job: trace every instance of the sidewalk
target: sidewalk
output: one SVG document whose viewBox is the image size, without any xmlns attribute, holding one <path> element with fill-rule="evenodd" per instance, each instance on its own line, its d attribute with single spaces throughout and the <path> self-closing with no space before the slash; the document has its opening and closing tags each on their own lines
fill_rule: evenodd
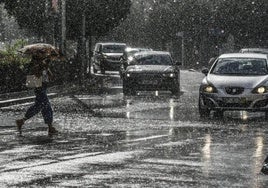
<svg viewBox="0 0 268 188">
<path fill-rule="evenodd" d="M 92 77 L 87 79 L 82 86 L 77 83 L 65 83 L 61 85 L 52 86 L 48 88 L 48 97 L 51 98 L 57 97 L 63 95 L 79 93 L 79 94 L 84 93 L 90 94 L 95 93 L 111 92 L 110 91 L 112 86 L 113 88 L 115 84 L 116 86 L 121 83 L 119 77 L 117 78 L 111 77 L 108 75 L 100 75 L 96 76 L 92 76 Z M 33 89 L 30 89 L 25 91 L 0 94 L 0 108 L 2 107 L 6 107 L 11 105 L 25 103 L 29 102 L 33 102 L 35 97 Z"/>
<path fill-rule="evenodd" d="M 34 91 L 33 89 L 29 89 L 29 90 L 18 92 L 14 92 L 10 93 L 0 94 L 0 108 L 3 107 L 5 107 L 16 104 L 31 102 L 33 102 L 35 98 Z M 78 86 L 69 84 L 64 84 L 62 85 L 58 85 L 49 87 L 48 90 L 48 97 L 51 98 L 57 97 L 61 95 L 65 95 L 65 94 L 74 92 L 78 90 L 79 88 Z"/>
</svg>

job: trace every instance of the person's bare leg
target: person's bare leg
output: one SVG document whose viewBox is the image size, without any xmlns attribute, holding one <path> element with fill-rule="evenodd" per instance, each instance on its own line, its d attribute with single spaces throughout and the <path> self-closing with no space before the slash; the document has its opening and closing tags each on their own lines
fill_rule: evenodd
<svg viewBox="0 0 268 188">
<path fill-rule="evenodd" d="M 16 120 L 17 129 L 20 134 L 21 134 L 21 129 L 24 124 L 26 120 L 27 119 L 24 118 Z"/>
</svg>

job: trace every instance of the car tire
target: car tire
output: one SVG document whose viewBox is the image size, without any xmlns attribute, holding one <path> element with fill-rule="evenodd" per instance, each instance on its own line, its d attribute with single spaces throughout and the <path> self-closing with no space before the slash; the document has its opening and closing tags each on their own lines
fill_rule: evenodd
<svg viewBox="0 0 268 188">
<path fill-rule="evenodd" d="M 93 68 L 93 73 L 96 74 L 98 72 L 96 68 L 95 67 L 94 65 Z"/>
<path fill-rule="evenodd" d="M 100 66 L 99 66 L 101 74 L 105 74 L 105 69 L 103 63 L 104 62 L 100 62 Z"/>
<path fill-rule="evenodd" d="M 179 95 L 180 91 L 180 87 L 175 87 L 170 90 L 172 94 L 173 95 L 177 95 L 175 96 Z"/>
<path fill-rule="evenodd" d="M 121 70 L 119 70 L 119 74 L 121 79 L 123 78 L 123 74 Z"/>
<path fill-rule="evenodd" d="M 209 118 L 210 114 L 210 109 L 203 107 L 202 103 L 201 105 L 201 100 L 199 96 L 199 101 L 198 106 L 200 118 Z"/>
<path fill-rule="evenodd" d="M 268 120 L 268 111 L 265 111 L 265 120 Z"/>
<path fill-rule="evenodd" d="M 123 94 L 126 95 L 135 95 L 136 92 L 132 89 L 129 83 L 126 82 L 128 81 L 123 80 Z"/>
<path fill-rule="evenodd" d="M 215 118 L 223 118 L 224 114 L 224 111 L 220 110 L 216 110 L 213 115 L 214 115 Z"/>
</svg>

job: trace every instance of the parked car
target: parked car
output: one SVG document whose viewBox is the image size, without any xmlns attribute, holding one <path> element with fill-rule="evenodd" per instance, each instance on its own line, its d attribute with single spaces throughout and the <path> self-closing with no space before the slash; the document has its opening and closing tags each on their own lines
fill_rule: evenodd
<svg viewBox="0 0 268 188">
<path fill-rule="evenodd" d="M 145 90 L 149 91 L 160 90 L 170 90 L 173 94 L 177 95 L 180 91 L 180 71 L 178 67 L 181 64 L 178 62 L 174 62 L 169 52 L 155 51 L 144 51 L 142 52 L 138 52 L 134 54 L 132 58 L 128 60 L 128 65 L 123 75 L 123 92 L 125 95 L 134 94 L 139 90 Z"/>
<path fill-rule="evenodd" d="M 257 53 L 268 54 L 268 49 L 264 48 L 244 48 L 239 51 L 241 53 Z"/>
<path fill-rule="evenodd" d="M 263 54 L 245 53 L 233 53 L 231 54 L 223 54 L 216 59 L 210 70 L 204 69 L 202 72 L 206 75 L 200 86 L 199 93 L 199 112 L 201 117 L 208 117 L 211 111 L 214 111 L 216 116 L 223 116 L 224 111 L 235 111 L 233 110 L 241 111 L 264 111 L 267 119 L 268 115 L 268 62 L 267 55 Z"/>
<path fill-rule="evenodd" d="M 123 54 L 120 58 L 120 65 L 121 63 L 119 72 L 121 79 L 122 77 L 122 76 L 126 69 L 128 64 L 127 65 L 128 59 L 132 58 L 135 53 L 145 51 L 152 51 L 152 49 L 148 48 L 136 48 L 128 47 L 126 48 L 125 49 Z"/>
<path fill-rule="evenodd" d="M 93 72 L 96 73 L 98 72 L 96 71 L 101 71 L 102 74 L 105 74 L 105 71 L 119 71 L 120 67 L 120 58 L 123 54 L 124 51 L 126 47 L 126 44 L 124 43 L 97 43 L 95 46 L 92 59 Z"/>
</svg>

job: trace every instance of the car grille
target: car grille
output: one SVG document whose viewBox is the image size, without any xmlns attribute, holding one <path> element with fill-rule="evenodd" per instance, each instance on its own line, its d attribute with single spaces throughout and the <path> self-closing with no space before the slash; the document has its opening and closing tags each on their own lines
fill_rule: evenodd
<svg viewBox="0 0 268 188">
<path fill-rule="evenodd" d="M 162 83 L 162 82 L 166 80 L 164 79 L 163 78 L 162 74 L 156 74 L 140 73 L 134 73 L 133 75 L 132 73 L 132 78 L 134 79 L 136 83 L 141 84 L 146 84 L 144 85 L 150 84 L 154 85 Z"/>
<path fill-rule="evenodd" d="M 221 107 L 236 108 L 249 108 L 252 102 L 253 101 L 247 101 L 244 103 L 225 103 L 221 101 L 218 101 L 219 106 Z"/>
<path fill-rule="evenodd" d="M 120 57 L 114 57 L 110 56 L 106 59 L 108 60 L 119 61 L 120 59 Z"/>
<path fill-rule="evenodd" d="M 225 90 L 227 94 L 234 95 L 238 95 L 243 93 L 244 92 L 244 88 L 240 87 L 226 87 Z"/>
</svg>

